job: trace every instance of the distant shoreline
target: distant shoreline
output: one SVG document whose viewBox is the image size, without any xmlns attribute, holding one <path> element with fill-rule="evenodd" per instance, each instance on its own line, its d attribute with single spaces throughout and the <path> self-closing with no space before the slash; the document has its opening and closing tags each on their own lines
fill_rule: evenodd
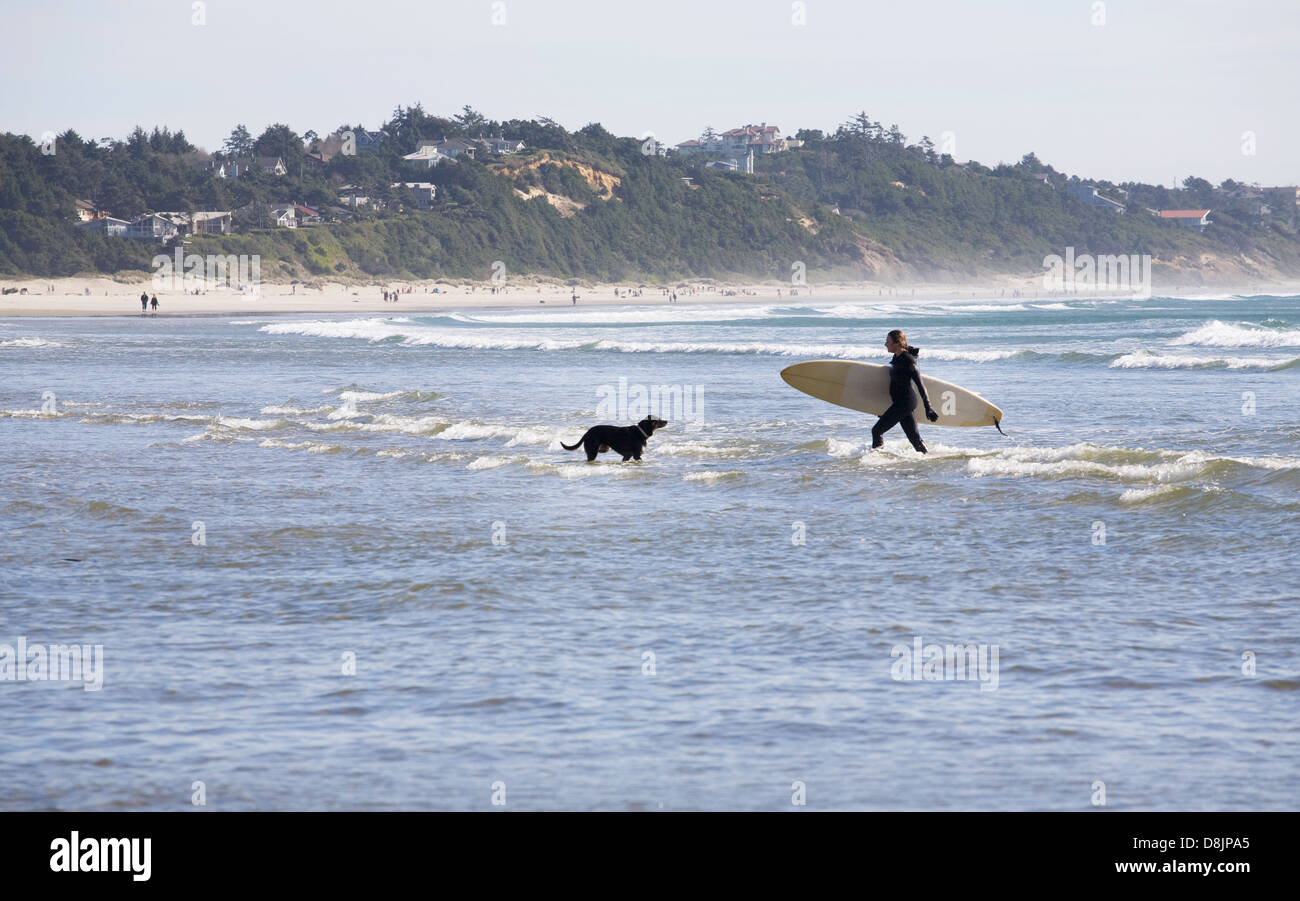
<svg viewBox="0 0 1300 901">
<path fill-rule="evenodd" d="M 197 295 L 158 291 L 159 316 L 324 314 L 413 314 L 489 308 L 572 308 L 571 295 L 576 290 L 568 285 L 508 283 L 504 291 L 494 294 L 487 283 L 438 284 L 439 294 L 432 293 L 433 282 L 396 282 L 364 286 L 329 284 L 320 289 L 288 284 L 263 284 L 259 295 L 241 295 L 230 290 Z M 1121 299 L 1133 296 L 1131 292 L 1064 293 L 1046 291 L 1040 277 L 1006 279 L 970 285 L 843 283 L 794 287 L 771 284 L 715 284 L 687 281 L 697 292 L 678 291 L 678 305 L 758 303 L 800 305 L 857 300 L 902 304 L 941 301 L 973 301 L 1054 303 L 1095 297 Z M 28 288 L 28 294 L 13 293 L 0 297 L 0 318 L 66 316 L 140 316 L 139 292 L 154 293 L 149 279 L 128 283 L 106 278 L 59 278 L 0 282 L 3 287 Z M 1210 299 L 1253 294 L 1300 294 L 1300 281 L 1218 286 L 1154 286 L 1152 295 Z M 579 307 L 604 307 L 669 305 L 660 288 L 645 288 L 640 296 L 628 295 L 633 286 L 603 284 L 576 288 Z M 383 301 L 384 288 L 409 289 L 411 293 L 398 293 L 396 302 Z"/>
</svg>

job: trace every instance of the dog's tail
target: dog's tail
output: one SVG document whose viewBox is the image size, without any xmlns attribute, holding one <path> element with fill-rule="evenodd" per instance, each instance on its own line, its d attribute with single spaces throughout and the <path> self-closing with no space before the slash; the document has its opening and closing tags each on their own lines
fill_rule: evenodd
<svg viewBox="0 0 1300 901">
<path fill-rule="evenodd" d="M 572 451 L 577 449 L 583 444 L 588 433 L 584 433 L 584 435 L 576 442 L 572 445 L 568 445 L 561 442 L 561 446 L 566 450 Z"/>
</svg>

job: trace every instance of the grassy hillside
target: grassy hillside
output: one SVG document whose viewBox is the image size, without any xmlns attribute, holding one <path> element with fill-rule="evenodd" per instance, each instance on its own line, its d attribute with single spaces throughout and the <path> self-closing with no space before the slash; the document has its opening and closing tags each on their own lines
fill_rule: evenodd
<svg viewBox="0 0 1300 901">
<path fill-rule="evenodd" d="M 797 260 L 818 280 L 857 278 L 963 280 L 1000 273 L 1039 272 L 1043 257 L 1072 245 L 1078 253 L 1151 253 L 1158 267 L 1244 276 L 1300 275 L 1300 250 L 1292 211 L 1265 224 L 1232 183 L 1215 188 L 1196 178 L 1177 191 L 1152 186 L 1096 184 L 1116 196 L 1126 190 L 1129 210 L 1124 216 L 1086 205 L 1064 189 L 1074 180 L 1028 156 L 1015 166 L 958 165 L 923 139 L 914 146 L 861 115 L 830 135 L 801 131 L 801 148 L 757 158 L 755 175 L 705 169 L 707 158 L 647 155 L 640 141 L 616 137 L 595 124 L 570 133 L 548 120 L 488 122 L 470 110 L 450 120 L 427 115 L 418 107 L 396 110 L 378 152 L 335 155 L 319 173 L 302 164 L 302 138 L 281 124 L 242 147 L 236 132 L 226 150 L 283 156 L 289 165 L 287 177 L 257 173 L 236 179 L 216 178 L 191 166 L 202 156 L 179 132 L 137 130 L 125 141 L 89 142 L 68 131 L 48 155 L 24 136 L 0 135 L 0 274 L 48 276 L 147 270 L 158 245 L 86 233 L 76 222 L 74 199 L 89 199 L 121 219 L 156 210 L 234 209 L 254 201 L 279 204 L 295 201 L 321 210 L 339 206 L 342 185 L 358 185 L 383 206 L 340 215 L 346 221 L 299 229 L 254 229 L 230 236 L 195 238 L 191 251 L 262 255 L 262 277 L 274 280 L 487 278 L 496 260 L 510 273 L 590 280 L 661 281 L 690 277 L 786 279 Z M 529 143 L 525 153 L 445 164 L 430 170 L 402 160 L 422 139 L 463 136 L 503 133 Z M 1146 214 L 1148 204 L 1168 208 L 1212 206 L 1214 226 L 1202 235 Z M 434 181 L 438 194 L 431 210 L 405 209 L 394 181 Z"/>
</svg>

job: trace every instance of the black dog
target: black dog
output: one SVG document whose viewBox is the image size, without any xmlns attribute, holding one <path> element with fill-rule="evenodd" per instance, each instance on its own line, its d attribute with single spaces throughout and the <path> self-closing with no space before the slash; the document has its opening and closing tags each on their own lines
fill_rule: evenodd
<svg viewBox="0 0 1300 901">
<path fill-rule="evenodd" d="M 571 445 L 560 443 L 565 450 L 575 450 L 582 445 L 586 452 L 588 462 L 595 461 L 598 453 L 612 450 L 622 455 L 623 462 L 631 459 L 640 460 L 648 439 L 656 430 L 664 427 L 669 423 L 654 416 L 647 416 L 636 425 L 627 427 L 600 425 L 590 428 L 579 441 Z"/>
</svg>

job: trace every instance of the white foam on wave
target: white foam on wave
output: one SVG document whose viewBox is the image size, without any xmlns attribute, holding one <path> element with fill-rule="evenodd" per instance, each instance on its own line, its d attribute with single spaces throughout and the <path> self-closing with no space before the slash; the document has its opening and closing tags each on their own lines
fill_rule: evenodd
<svg viewBox="0 0 1300 901">
<path fill-rule="evenodd" d="M 1243 347 L 1285 347 L 1300 346 L 1300 330 L 1271 328 L 1251 325 L 1235 325 L 1215 320 L 1171 340 L 1170 345 L 1191 345 L 1232 348 Z"/>
<path fill-rule="evenodd" d="M 403 346 L 432 346 L 453 349 L 492 350 L 572 350 L 586 348 L 632 353 L 762 354 L 788 357 L 866 359 L 885 356 L 877 345 L 813 343 L 686 341 L 635 341 L 609 338 L 592 341 L 589 337 L 564 339 L 547 338 L 497 331 L 444 329 L 415 325 L 404 327 L 385 320 L 352 320 L 345 322 L 291 322 L 265 326 L 260 330 L 269 333 L 366 340 L 374 343 L 398 338 Z M 985 362 L 1014 356 L 1019 351 L 972 351 L 935 349 L 923 351 L 930 358 L 949 361 Z"/>
<path fill-rule="evenodd" d="M 724 480 L 743 478 L 747 473 L 737 470 L 727 470 L 725 471 L 710 471 L 694 472 L 686 474 L 683 480 L 687 482 L 702 482 L 708 484 L 712 484 L 719 481 Z"/>
<path fill-rule="evenodd" d="M 283 424 L 285 420 L 279 419 L 257 420 L 238 417 L 219 417 L 215 419 L 215 424 L 228 429 L 261 431 L 274 428 Z"/>
<path fill-rule="evenodd" d="M 757 320 L 782 315 L 780 311 L 787 308 L 765 305 L 694 305 L 686 306 L 666 304 L 662 306 L 632 305 L 624 307 L 597 309 L 556 308 L 545 312 L 453 312 L 445 315 L 452 320 L 475 324 L 564 325 L 599 324 L 616 325 L 692 323 L 704 321 L 728 321 Z"/>
<path fill-rule="evenodd" d="M 552 449 L 559 449 L 560 437 L 556 429 L 540 427 L 505 425 L 483 423 L 471 420 L 453 423 L 436 435 L 439 440 L 482 440 L 496 438 L 507 438 L 505 446 L 512 447 L 523 445 L 543 446 Z"/>
<path fill-rule="evenodd" d="M 1032 448 L 1019 446 L 994 452 L 971 450 L 972 457 L 967 460 L 967 471 L 976 476 L 1036 476 L 1059 477 L 1094 475 L 1128 481 L 1155 483 L 1181 483 L 1205 474 L 1212 468 L 1227 463 L 1270 471 L 1300 469 L 1300 458 L 1271 455 L 1256 457 L 1219 456 L 1202 451 L 1147 450 L 1080 443 L 1063 447 Z M 931 446 L 932 455 L 962 455 L 962 449 Z"/>
<path fill-rule="evenodd" d="M 528 458 L 519 456 L 506 456 L 486 455 L 474 459 L 466 466 L 466 470 L 477 471 L 490 470 L 513 464 L 528 463 Z"/>
<path fill-rule="evenodd" d="M 302 408 L 286 406 L 267 406 L 260 409 L 261 415 L 284 416 L 291 416 L 314 415 L 328 412 L 335 409 L 329 406 L 320 406 L 312 408 Z"/>
<path fill-rule="evenodd" d="M 1110 363 L 1110 368 L 1189 369 L 1220 368 L 1234 370 L 1247 369 L 1270 370 L 1279 368 L 1295 361 L 1287 358 L 1196 356 L 1180 354 L 1157 354 L 1142 349 L 1119 357 Z"/>
<path fill-rule="evenodd" d="M 393 391 L 384 393 L 352 390 L 345 390 L 338 393 L 338 397 L 345 402 L 359 403 L 381 401 L 401 396 L 405 392 L 401 391 Z"/>
<path fill-rule="evenodd" d="M 844 458 L 857 454 L 861 445 L 858 443 L 831 438 L 826 438 L 827 454 L 832 457 Z"/>
<path fill-rule="evenodd" d="M 981 312 L 1004 312 L 1025 311 L 1029 309 L 1024 303 L 1001 304 L 969 303 L 955 303 L 951 304 L 941 305 L 936 309 L 946 313 Z"/>
<path fill-rule="evenodd" d="M 435 416 L 414 417 L 391 414 L 357 414 L 357 417 L 340 417 L 330 422 L 324 423 L 298 423 L 314 431 L 350 431 L 384 433 L 394 432 L 411 435 L 434 435 L 447 426 L 447 419 Z M 371 421 L 367 422 L 354 421 L 362 415 L 369 416 Z"/>
<path fill-rule="evenodd" d="M 37 337 L 23 337 L 21 338 L 11 339 L 0 341 L 0 347 L 22 347 L 26 348 L 49 347 L 64 347 L 62 343 Z"/>
<path fill-rule="evenodd" d="M 1125 489 L 1118 498 L 1121 503 L 1138 503 L 1180 491 L 1186 486 L 1175 484 L 1167 484 L 1150 487 Z"/>
<path fill-rule="evenodd" d="M 317 454 L 335 453 L 347 450 L 342 446 L 308 441 L 292 442 L 275 439 L 263 439 L 257 446 L 263 448 L 275 448 L 293 450 L 305 450 L 310 453 Z"/>
</svg>

